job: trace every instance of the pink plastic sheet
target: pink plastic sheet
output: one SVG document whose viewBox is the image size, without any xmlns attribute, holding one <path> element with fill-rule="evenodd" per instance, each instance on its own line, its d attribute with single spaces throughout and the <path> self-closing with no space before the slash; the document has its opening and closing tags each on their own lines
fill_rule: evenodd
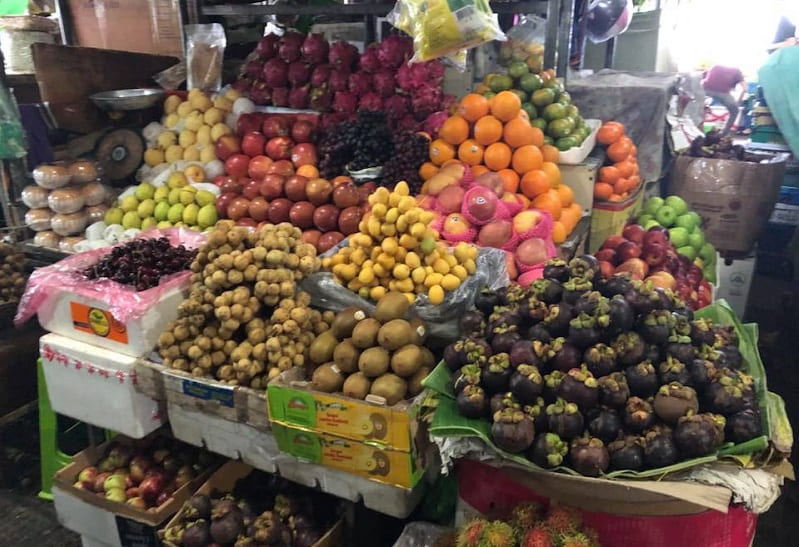
<svg viewBox="0 0 799 547">
<path fill-rule="evenodd" d="M 160 300 L 162 294 L 174 288 L 188 286 L 192 271 L 187 271 L 164 277 L 156 287 L 143 291 L 136 291 L 134 287 L 124 285 L 108 279 L 89 280 L 81 273 L 88 267 L 96 263 L 114 247 L 109 246 L 84 252 L 70 256 L 52 265 L 37 269 L 31 274 L 18 307 L 14 321 L 15 325 L 19 327 L 36 314 L 41 305 L 56 294 L 66 292 L 85 298 L 102 301 L 108 304 L 108 310 L 115 319 L 123 323 L 142 316 Z M 181 228 L 171 228 L 162 230 L 149 230 L 136 238 L 154 238 L 167 237 L 173 246 L 182 244 L 188 248 L 198 248 L 206 242 L 206 234 Z"/>
</svg>

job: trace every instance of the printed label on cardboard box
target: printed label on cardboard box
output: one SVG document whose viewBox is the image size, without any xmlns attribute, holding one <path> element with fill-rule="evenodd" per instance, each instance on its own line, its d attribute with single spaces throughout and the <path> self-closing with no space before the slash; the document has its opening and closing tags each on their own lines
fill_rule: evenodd
<svg viewBox="0 0 799 547">
<path fill-rule="evenodd" d="M 118 321 L 107 311 L 100 308 L 89 306 L 78 302 L 70 301 L 71 318 L 74 330 L 98 336 L 123 344 L 128 344 L 128 336 L 126 328 L 124 324 Z"/>
<path fill-rule="evenodd" d="M 124 547 L 156 547 L 160 545 L 158 538 L 156 529 L 144 523 L 137 522 L 133 520 L 117 515 L 115 518 L 121 545 Z"/>
<path fill-rule="evenodd" d="M 217 386 L 195 381 L 190 379 L 184 379 L 181 383 L 182 392 L 186 395 L 204 400 L 215 401 L 224 406 L 233 408 L 234 404 L 234 390 L 232 386 Z"/>
</svg>

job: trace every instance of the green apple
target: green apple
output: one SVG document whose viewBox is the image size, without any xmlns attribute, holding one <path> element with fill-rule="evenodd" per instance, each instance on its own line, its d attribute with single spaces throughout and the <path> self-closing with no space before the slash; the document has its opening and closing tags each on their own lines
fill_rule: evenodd
<svg viewBox="0 0 799 547">
<path fill-rule="evenodd" d="M 657 226 L 661 226 L 661 225 L 657 220 L 653 219 L 652 219 L 642 226 L 646 230 L 648 230 L 653 227 Z"/>
<path fill-rule="evenodd" d="M 666 227 L 672 226 L 677 216 L 673 208 L 669 206 L 665 205 L 658 209 L 654 216 L 657 221 L 662 225 Z"/>
<path fill-rule="evenodd" d="M 687 213 L 689 208 L 687 203 L 681 197 L 674 195 L 668 196 L 665 200 L 665 204 L 673 209 L 676 215 L 679 216 Z"/>
<path fill-rule="evenodd" d="M 658 209 L 664 205 L 664 199 L 658 196 L 656 196 L 651 198 L 646 201 L 643 207 L 643 211 L 648 214 L 654 216 Z"/>
<path fill-rule="evenodd" d="M 158 222 L 155 218 L 151 216 L 151 217 L 144 218 L 141 223 L 141 230 L 145 231 L 150 229 L 156 227 Z"/>
<path fill-rule="evenodd" d="M 201 190 L 196 193 L 195 199 L 196 203 L 201 207 L 211 204 L 215 203 L 216 196 L 212 192 L 205 190 Z"/>
<path fill-rule="evenodd" d="M 648 213 L 644 213 L 644 214 L 639 215 L 636 221 L 636 223 L 642 226 L 643 226 L 649 221 L 654 219 L 654 216 Z"/>
<path fill-rule="evenodd" d="M 677 253 L 686 257 L 692 261 L 696 258 L 697 254 L 696 249 L 690 246 L 681 246 L 676 249 Z"/>
<path fill-rule="evenodd" d="M 680 227 L 675 227 L 670 229 L 669 230 L 669 238 L 672 244 L 677 248 L 682 247 L 688 245 L 689 237 L 690 233 L 684 228 Z"/>
<path fill-rule="evenodd" d="M 682 227 L 691 232 L 695 230 L 698 227 L 697 218 L 690 214 L 686 213 L 677 217 L 675 221 L 676 226 Z"/>
<path fill-rule="evenodd" d="M 195 225 L 196 223 L 198 214 L 200 209 L 199 206 L 193 203 L 189 203 L 191 204 L 186 205 L 183 211 L 182 216 L 182 220 L 188 225 Z"/>
<path fill-rule="evenodd" d="M 705 243 L 705 237 L 701 229 L 696 229 L 689 234 L 688 240 L 688 244 L 690 245 L 699 252 Z"/>
<path fill-rule="evenodd" d="M 125 212 L 136 211 L 138 207 L 139 203 L 138 198 L 134 195 L 128 195 L 121 200 L 120 204 L 120 208 Z"/>
<path fill-rule="evenodd" d="M 115 224 L 121 224 L 125 212 L 121 208 L 115 207 L 109 209 L 106 213 L 104 220 L 108 225 Z"/>
<path fill-rule="evenodd" d="M 151 197 L 140 202 L 139 206 L 137 208 L 137 213 L 140 218 L 144 219 L 153 216 L 154 211 L 155 207 L 155 203 Z"/>
<path fill-rule="evenodd" d="M 197 222 L 200 228 L 203 229 L 211 227 L 215 225 L 218 219 L 218 213 L 214 204 L 208 204 L 200 208 L 197 218 Z"/>
<path fill-rule="evenodd" d="M 179 188 L 172 188 L 168 194 L 168 204 L 172 205 L 180 203 L 180 193 L 181 193 Z"/>
<path fill-rule="evenodd" d="M 167 200 L 169 194 L 170 188 L 165 185 L 164 186 L 160 186 L 156 188 L 153 196 L 154 201 L 158 202 Z"/>
<path fill-rule="evenodd" d="M 144 182 L 137 186 L 134 192 L 135 196 L 141 201 L 152 198 L 155 192 L 155 188 L 150 183 Z"/>
<path fill-rule="evenodd" d="M 169 221 L 167 220 L 163 220 L 158 222 L 156 227 L 160 229 L 163 229 L 170 228 L 174 225 Z"/>
<path fill-rule="evenodd" d="M 136 228 L 140 228 L 141 224 L 141 219 L 136 211 L 129 211 L 124 214 L 121 223 L 124 229 Z"/>
<path fill-rule="evenodd" d="M 158 222 L 166 220 L 168 216 L 168 212 L 170 208 L 170 204 L 166 201 L 161 201 L 155 206 L 154 210 L 153 215 Z"/>
<path fill-rule="evenodd" d="M 716 283 L 716 267 L 715 263 L 710 265 L 706 265 L 703 269 L 703 275 L 706 280 L 711 283 Z"/>
<path fill-rule="evenodd" d="M 715 264 L 717 255 L 715 247 L 711 243 L 707 242 L 700 248 L 698 254 L 702 257 L 706 264 Z"/>
<path fill-rule="evenodd" d="M 181 221 L 184 208 L 184 204 L 176 203 L 171 206 L 168 212 L 168 220 L 174 224 Z"/>
</svg>

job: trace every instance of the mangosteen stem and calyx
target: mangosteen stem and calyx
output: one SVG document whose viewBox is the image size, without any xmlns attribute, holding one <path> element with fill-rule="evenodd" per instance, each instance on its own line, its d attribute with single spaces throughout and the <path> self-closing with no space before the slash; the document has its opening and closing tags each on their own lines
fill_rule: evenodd
<svg viewBox="0 0 799 547">
<path fill-rule="evenodd" d="M 457 403 L 458 409 L 462 415 L 471 418 L 478 418 L 485 415 L 487 406 L 486 396 L 483 388 L 477 385 L 468 385 L 457 395 Z"/>
<path fill-rule="evenodd" d="M 568 443 L 563 441 L 556 433 L 546 433 L 541 435 L 536 439 L 532 448 L 533 454 L 533 461 L 545 462 L 547 467 L 556 467 L 561 465 L 569 449 Z"/>
</svg>

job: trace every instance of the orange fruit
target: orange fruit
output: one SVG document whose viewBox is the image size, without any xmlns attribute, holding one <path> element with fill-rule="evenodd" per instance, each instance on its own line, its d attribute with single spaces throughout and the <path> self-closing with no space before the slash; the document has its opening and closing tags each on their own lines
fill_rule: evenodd
<svg viewBox="0 0 799 547">
<path fill-rule="evenodd" d="M 614 165 L 619 173 L 620 178 L 628 178 L 633 175 L 633 163 L 629 160 L 619 162 Z"/>
<path fill-rule="evenodd" d="M 568 186 L 564 184 L 560 184 L 556 189 L 556 193 L 557 192 L 560 198 L 561 202 L 564 207 L 568 207 L 573 203 L 574 199 L 574 194 L 572 189 Z"/>
<path fill-rule="evenodd" d="M 474 126 L 474 139 L 480 144 L 486 146 L 498 141 L 502 138 L 503 132 L 503 125 L 496 117 L 490 115 L 479 118 Z"/>
<path fill-rule="evenodd" d="M 518 173 L 522 175 L 533 169 L 540 169 L 543 162 L 543 158 L 540 149 L 532 145 L 526 145 L 515 150 L 512 157 L 512 165 L 514 170 Z"/>
<path fill-rule="evenodd" d="M 353 179 L 350 177 L 345 175 L 341 175 L 332 179 L 331 182 L 334 186 L 334 187 L 338 185 L 353 182 Z"/>
<path fill-rule="evenodd" d="M 432 162 L 439 166 L 445 163 L 446 161 L 454 159 L 455 155 L 455 148 L 450 144 L 442 139 L 436 139 L 430 143 L 429 150 L 429 155 Z"/>
<path fill-rule="evenodd" d="M 298 167 L 296 171 L 296 175 L 304 176 L 309 179 L 319 178 L 320 174 L 318 169 L 315 165 L 306 164 Z"/>
<path fill-rule="evenodd" d="M 547 144 L 539 145 L 541 149 L 544 161 L 553 163 L 557 164 L 559 157 L 559 152 L 558 148 L 552 145 Z M 543 131 L 537 130 L 541 133 L 542 137 L 542 144 L 543 142 Z"/>
<path fill-rule="evenodd" d="M 555 244 L 560 244 L 564 242 L 568 236 L 568 232 L 565 226 L 559 221 L 554 221 L 551 234 L 552 239 Z"/>
<path fill-rule="evenodd" d="M 614 193 L 619 194 L 623 194 L 629 190 L 629 179 L 625 178 L 619 178 L 614 185 Z"/>
<path fill-rule="evenodd" d="M 440 168 L 430 161 L 423 163 L 419 170 L 419 175 L 424 181 L 428 180 L 438 172 L 439 169 Z"/>
<path fill-rule="evenodd" d="M 607 149 L 607 154 L 610 160 L 614 162 L 619 162 L 623 161 L 629 157 L 631 152 L 631 144 L 620 140 L 610 145 Z"/>
<path fill-rule="evenodd" d="M 522 118 L 515 118 L 505 124 L 503 131 L 503 139 L 505 143 L 514 148 L 517 148 L 522 146 L 535 144 L 535 128 L 527 121 Z"/>
<path fill-rule="evenodd" d="M 477 165 L 482 162 L 484 153 L 484 147 L 476 141 L 471 139 L 467 139 L 461 143 L 458 149 L 458 158 L 465 163 L 469 165 Z"/>
<path fill-rule="evenodd" d="M 608 199 L 608 201 L 613 202 L 619 202 L 624 201 L 625 197 L 624 195 L 616 194 L 612 194 Z"/>
<path fill-rule="evenodd" d="M 453 145 L 459 145 L 469 137 L 469 123 L 462 117 L 457 115 L 449 117 L 445 120 L 440 129 L 438 135 L 440 138 Z"/>
<path fill-rule="evenodd" d="M 553 220 L 559 220 L 561 215 L 562 207 L 561 202 L 556 191 L 551 189 L 537 196 L 532 202 L 532 207 L 538 209 L 548 211 L 552 216 Z"/>
<path fill-rule="evenodd" d="M 525 110 L 521 110 L 519 114 L 519 119 L 522 119 L 528 122 L 530 121 L 529 115 Z"/>
<path fill-rule="evenodd" d="M 619 170 L 614 166 L 606 166 L 600 168 L 599 173 L 599 180 L 606 183 L 610 184 L 614 184 L 621 176 Z"/>
<path fill-rule="evenodd" d="M 624 134 L 624 127 L 620 124 L 616 122 L 607 122 L 598 130 L 596 139 L 599 144 L 607 146 L 617 142 Z"/>
<path fill-rule="evenodd" d="M 520 187 L 523 194 L 532 199 L 550 190 L 551 186 L 550 181 L 547 175 L 543 170 L 537 169 L 533 169 L 524 174 L 522 178 L 521 177 Z"/>
<path fill-rule="evenodd" d="M 557 164 L 548 161 L 544 161 L 540 168 L 547 173 L 549 177 L 551 185 L 554 188 L 558 187 L 561 184 L 562 180 L 561 172 Z"/>
<path fill-rule="evenodd" d="M 504 143 L 500 142 L 496 142 L 487 147 L 484 154 L 484 163 L 491 171 L 499 171 L 506 168 L 511 164 L 512 154 L 510 147 Z"/>
<path fill-rule="evenodd" d="M 633 176 L 629 177 L 630 182 L 631 190 L 633 190 L 639 186 L 641 181 L 640 177 L 637 175 L 631 175 Z"/>
<path fill-rule="evenodd" d="M 521 101 L 517 95 L 509 91 L 502 91 L 492 98 L 490 109 L 492 115 L 504 122 L 508 122 L 518 117 L 521 107 Z"/>
<path fill-rule="evenodd" d="M 474 178 L 491 171 L 488 168 L 483 165 L 473 165 L 475 166 L 471 166 L 471 172 Z"/>
<path fill-rule="evenodd" d="M 602 182 L 597 182 L 594 186 L 594 198 L 601 200 L 608 200 L 614 191 L 614 186 L 610 184 Z"/>
<path fill-rule="evenodd" d="M 567 207 L 562 207 L 561 216 L 559 220 L 566 229 L 567 234 L 572 232 L 581 219 L 583 211 L 579 204 L 574 203 Z"/>
<path fill-rule="evenodd" d="M 506 168 L 498 171 L 497 173 L 503 180 L 503 185 L 506 192 L 512 193 L 516 193 L 519 187 L 520 181 L 519 175 L 511 169 Z"/>
<path fill-rule="evenodd" d="M 465 96 L 458 105 L 457 113 L 469 122 L 475 122 L 480 118 L 488 114 L 489 112 L 489 101 L 482 95 L 475 93 L 470 93 Z"/>
<path fill-rule="evenodd" d="M 528 197 L 521 193 L 517 193 L 516 196 L 518 200 L 522 203 L 522 208 L 525 210 L 530 208 L 531 206 L 531 201 Z"/>
</svg>

